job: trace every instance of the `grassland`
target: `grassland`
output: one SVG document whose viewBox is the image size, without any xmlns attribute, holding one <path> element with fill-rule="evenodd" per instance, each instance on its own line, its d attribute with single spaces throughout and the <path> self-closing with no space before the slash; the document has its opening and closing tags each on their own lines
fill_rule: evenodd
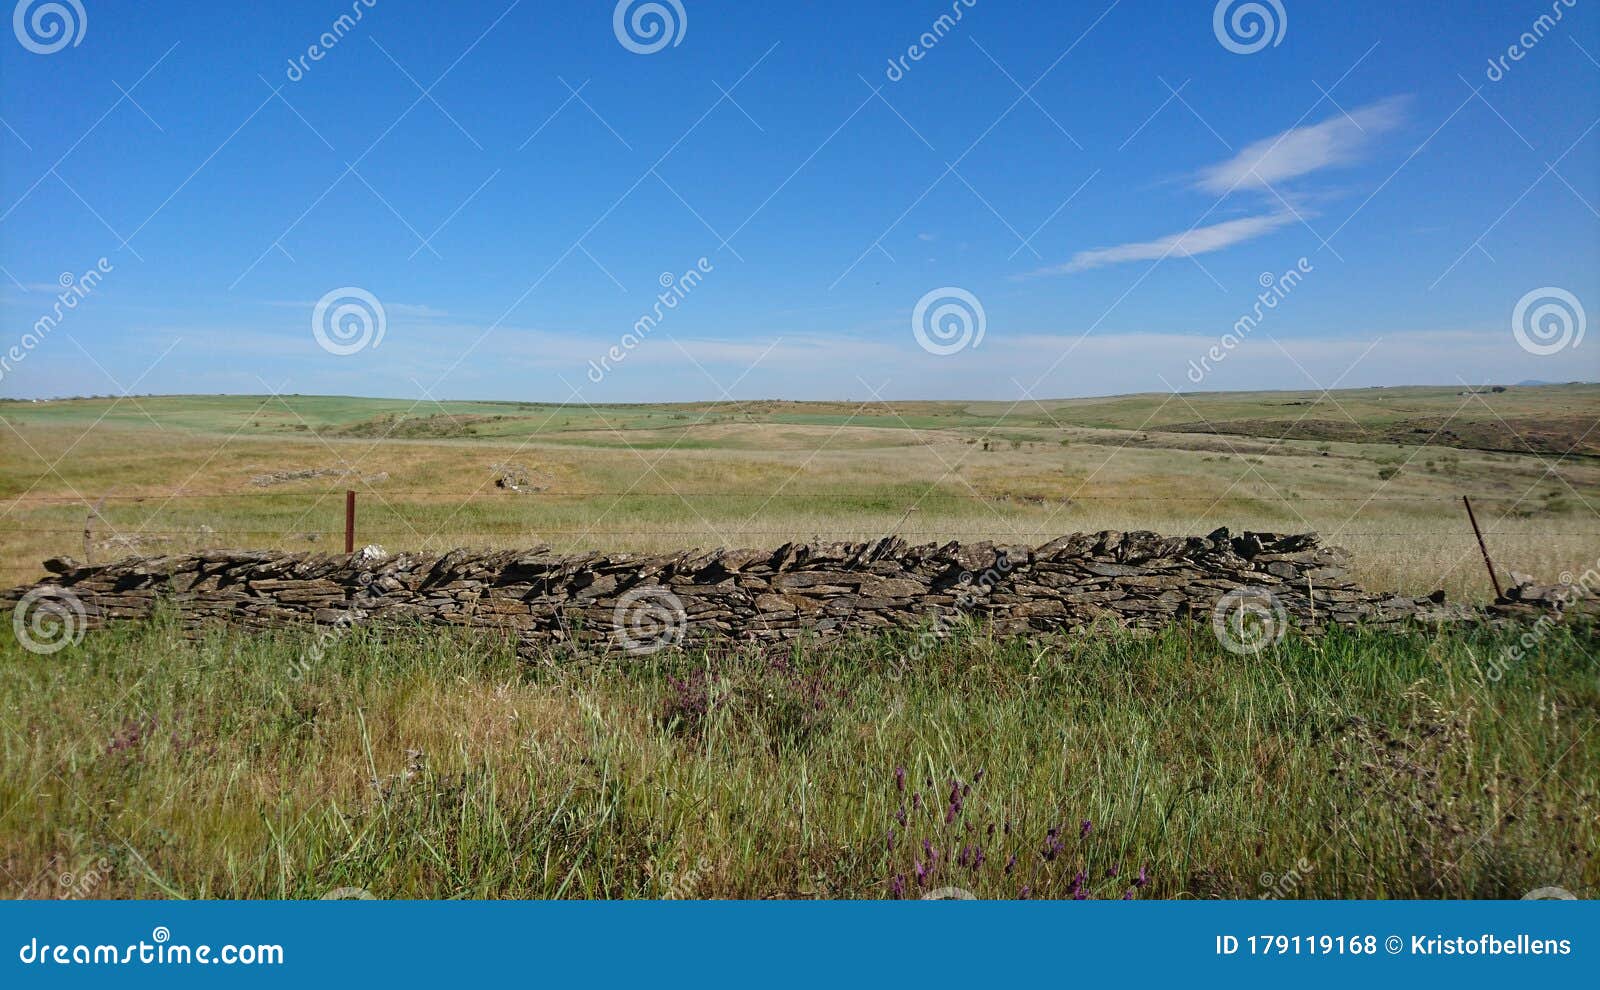
<svg viewBox="0 0 1600 990">
<path fill-rule="evenodd" d="M 549 543 L 560 549 L 670 550 L 687 546 L 770 545 L 790 539 L 874 537 L 894 531 L 914 540 L 975 539 L 1039 543 L 1063 532 L 1107 528 L 1203 534 L 1219 526 L 1316 532 L 1356 553 L 1359 575 L 1374 588 L 1482 599 L 1491 592 L 1458 496 L 1472 494 L 1500 569 L 1550 577 L 1593 567 L 1600 556 L 1600 386 L 1570 385 L 1474 394 L 1443 388 L 1141 396 L 1033 402 L 714 403 L 598 407 L 486 402 L 439 403 L 309 396 L 185 396 L 0 403 L 0 584 L 39 578 L 39 560 L 58 554 L 97 559 L 228 545 L 335 551 L 342 540 L 342 490 L 360 491 L 359 537 L 396 551 Z M 494 485 L 507 468 L 527 479 L 520 492 Z"/>
<path fill-rule="evenodd" d="M 100 632 L 51 657 L 0 643 L 0 889 L 22 897 L 318 897 L 355 887 L 380 897 L 912 897 L 950 885 L 987 897 L 1514 897 L 1551 884 L 1591 897 L 1600 891 L 1600 674 L 1590 639 L 1558 626 L 1497 681 L 1487 672 L 1511 641 L 1507 633 L 1291 638 L 1253 659 L 1226 653 L 1203 630 L 1000 641 L 972 628 L 919 657 L 894 637 L 766 653 L 659 653 L 649 658 L 519 661 L 509 643 L 438 631 L 355 632 L 315 646 L 307 634 L 217 635 L 192 643 L 161 621 Z"/>
<path fill-rule="evenodd" d="M 1556 626 L 1517 662 L 1506 663 L 1512 632 L 1294 635 L 1256 658 L 1229 655 L 1202 629 L 1005 640 L 969 627 L 924 655 L 897 636 L 757 652 L 518 658 L 510 643 L 458 631 L 356 630 L 318 641 L 303 632 L 187 638 L 166 618 L 102 631 L 49 657 L 0 640 L 0 887 L 22 897 L 316 897 L 355 887 L 383 897 L 896 897 L 953 885 L 986 897 L 1512 897 L 1553 884 L 1593 897 L 1600 886 L 1600 677 L 1592 633 Z M 654 550 L 876 536 L 1040 542 L 1066 531 L 1113 528 L 1201 534 L 1217 527 L 1316 531 L 1351 550 L 1369 586 L 1483 599 L 1489 587 L 1458 497 L 1471 494 L 1502 572 L 1583 571 L 1600 559 L 1600 386 L 1556 386 L 1467 395 L 1448 389 L 1128 397 L 1031 403 L 718 403 L 595 408 L 517 403 L 428 403 L 329 397 L 153 397 L 0 403 L 0 583 L 34 580 L 45 556 L 108 557 L 226 545 L 338 550 L 344 488 L 360 491 L 359 539 L 400 551 L 505 545 Z"/>
</svg>

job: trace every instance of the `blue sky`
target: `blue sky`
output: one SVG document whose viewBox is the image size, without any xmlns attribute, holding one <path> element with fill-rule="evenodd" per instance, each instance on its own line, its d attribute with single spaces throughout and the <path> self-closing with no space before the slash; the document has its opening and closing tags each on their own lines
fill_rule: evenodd
<svg viewBox="0 0 1600 990">
<path fill-rule="evenodd" d="M 1512 331 L 1559 288 L 1580 306 L 1600 307 L 1600 15 L 1584 0 L 1256 4 L 1276 45 L 1249 36 L 1248 2 L 822 2 L 802 5 L 679 0 L 674 41 L 615 28 L 615 4 L 279 0 L 273 3 L 81 1 L 81 34 L 7 38 L 0 56 L 4 349 L 33 336 L 0 368 L 0 396 L 220 391 L 603 402 L 768 398 L 1023 398 L 1173 390 L 1600 378 L 1600 339 L 1530 349 Z M 317 301 L 348 287 L 383 306 L 381 340 L 339 355 L 318 345 Z M 919 345 L 918 302 L 956 288 L 983 311 L 941 354 Z M 78 281 L 106 260 L 57 319 L 64 272 Z M 699 267 L 673 308 L 624 339 Z"/>
</svg>

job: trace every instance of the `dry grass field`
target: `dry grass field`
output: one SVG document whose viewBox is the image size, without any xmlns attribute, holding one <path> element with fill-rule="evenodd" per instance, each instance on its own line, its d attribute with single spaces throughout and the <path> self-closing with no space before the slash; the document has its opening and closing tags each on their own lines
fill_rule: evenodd
<svg viewBox="0 0 1600 990">
<path fill-rule="evenodd" d="M 359 492 L 358 538 L 397 551 L 548 543 L 562 550 L 776 545 L 790 539 L 864 539 L 892 532 L 921 542 L 954 539 L 1041 542 L 1064 532 L 1107 528 L 1202 534 L 1218 527 L 1313 531 L 1356 552 L 1359 573 L 1374 588 L 1482 599 L 1490 590 L 1459 496 L 1471 495 L 1500 569 L 1549 577 L 1594 566 L 1600 545 L 1600 388 L 1573 384 L 1470 394 L 1443 388 L 1126 397 L 1042 402 L 746 403 L 596 407 L 470 402 L 430 403 L 326 397 L 156 397 L 0 403 L 0 580 L 12 585 L 40 576 L 39 561 L 57 553 L 96 560 L 224 545 L 337 551 L 342 541 L 343 489 Z"/>
</svg>

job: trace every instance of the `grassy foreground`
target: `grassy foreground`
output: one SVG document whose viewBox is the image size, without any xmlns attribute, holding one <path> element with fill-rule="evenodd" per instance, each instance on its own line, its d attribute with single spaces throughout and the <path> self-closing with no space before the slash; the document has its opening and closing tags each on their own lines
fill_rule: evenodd
<svg viewBox="0 0 1600 990">
<path fill-rule="evenodd" d="M 169 621 L 102 631 L 51 657 L 0 644 L 0 884 L 8 897 L 319 897 L 356 887 L 380 897 L 914 897 L 952 886 L 986 897 L 1512 897 L 1555 884 L 1587 897 L 1600 891 L 1600 670 L 1592 638 L 1558 627 L 1497 681 L 1485 676 L 1512 640 L 1504 633 L 1290 638 L 1255 659 L 1226 654 L 1205 630 L 1000 641 L 972 628 L 926 652 L 908 635 L 764 654 L 517 658 L 510 644 L 443 631 L 357 632 L 320 644 L 308 633 L 184 640 Z"/>
</svg>

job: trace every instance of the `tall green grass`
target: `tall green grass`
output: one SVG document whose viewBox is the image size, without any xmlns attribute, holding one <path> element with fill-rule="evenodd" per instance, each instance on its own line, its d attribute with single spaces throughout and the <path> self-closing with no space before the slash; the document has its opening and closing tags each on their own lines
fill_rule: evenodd
<svg viewBox="0 0 1600 990">
<path fill-rule="evenodd" d="M 1227 654 L 1204 629 L 1004 640 L 972 627 L 924 652 L 908 634 L 773 651 L 723 650 L 635 658 L 557 653 L 519 658 L 510 642 L 442 630 L 358 631 L 324 641 L 307 632 L 250 636 L 221 632 L 190 642 L 167 620 L 100 631 L 53 657 L 0 645 L 0 883 L 10 896 L 311 898 L 354 887 L 380 897 L 915 897 L 942 886 L 994 897 L 1511 897 L 1551 884 L 1593 897 L 1600 889 L 1600 677 L 1592 637 L 1559 628 L 1496 682 L 1487 675 L 1511 638 L 1503 633 L 1293 636 L 1259 657 Z"/>
</svg>

